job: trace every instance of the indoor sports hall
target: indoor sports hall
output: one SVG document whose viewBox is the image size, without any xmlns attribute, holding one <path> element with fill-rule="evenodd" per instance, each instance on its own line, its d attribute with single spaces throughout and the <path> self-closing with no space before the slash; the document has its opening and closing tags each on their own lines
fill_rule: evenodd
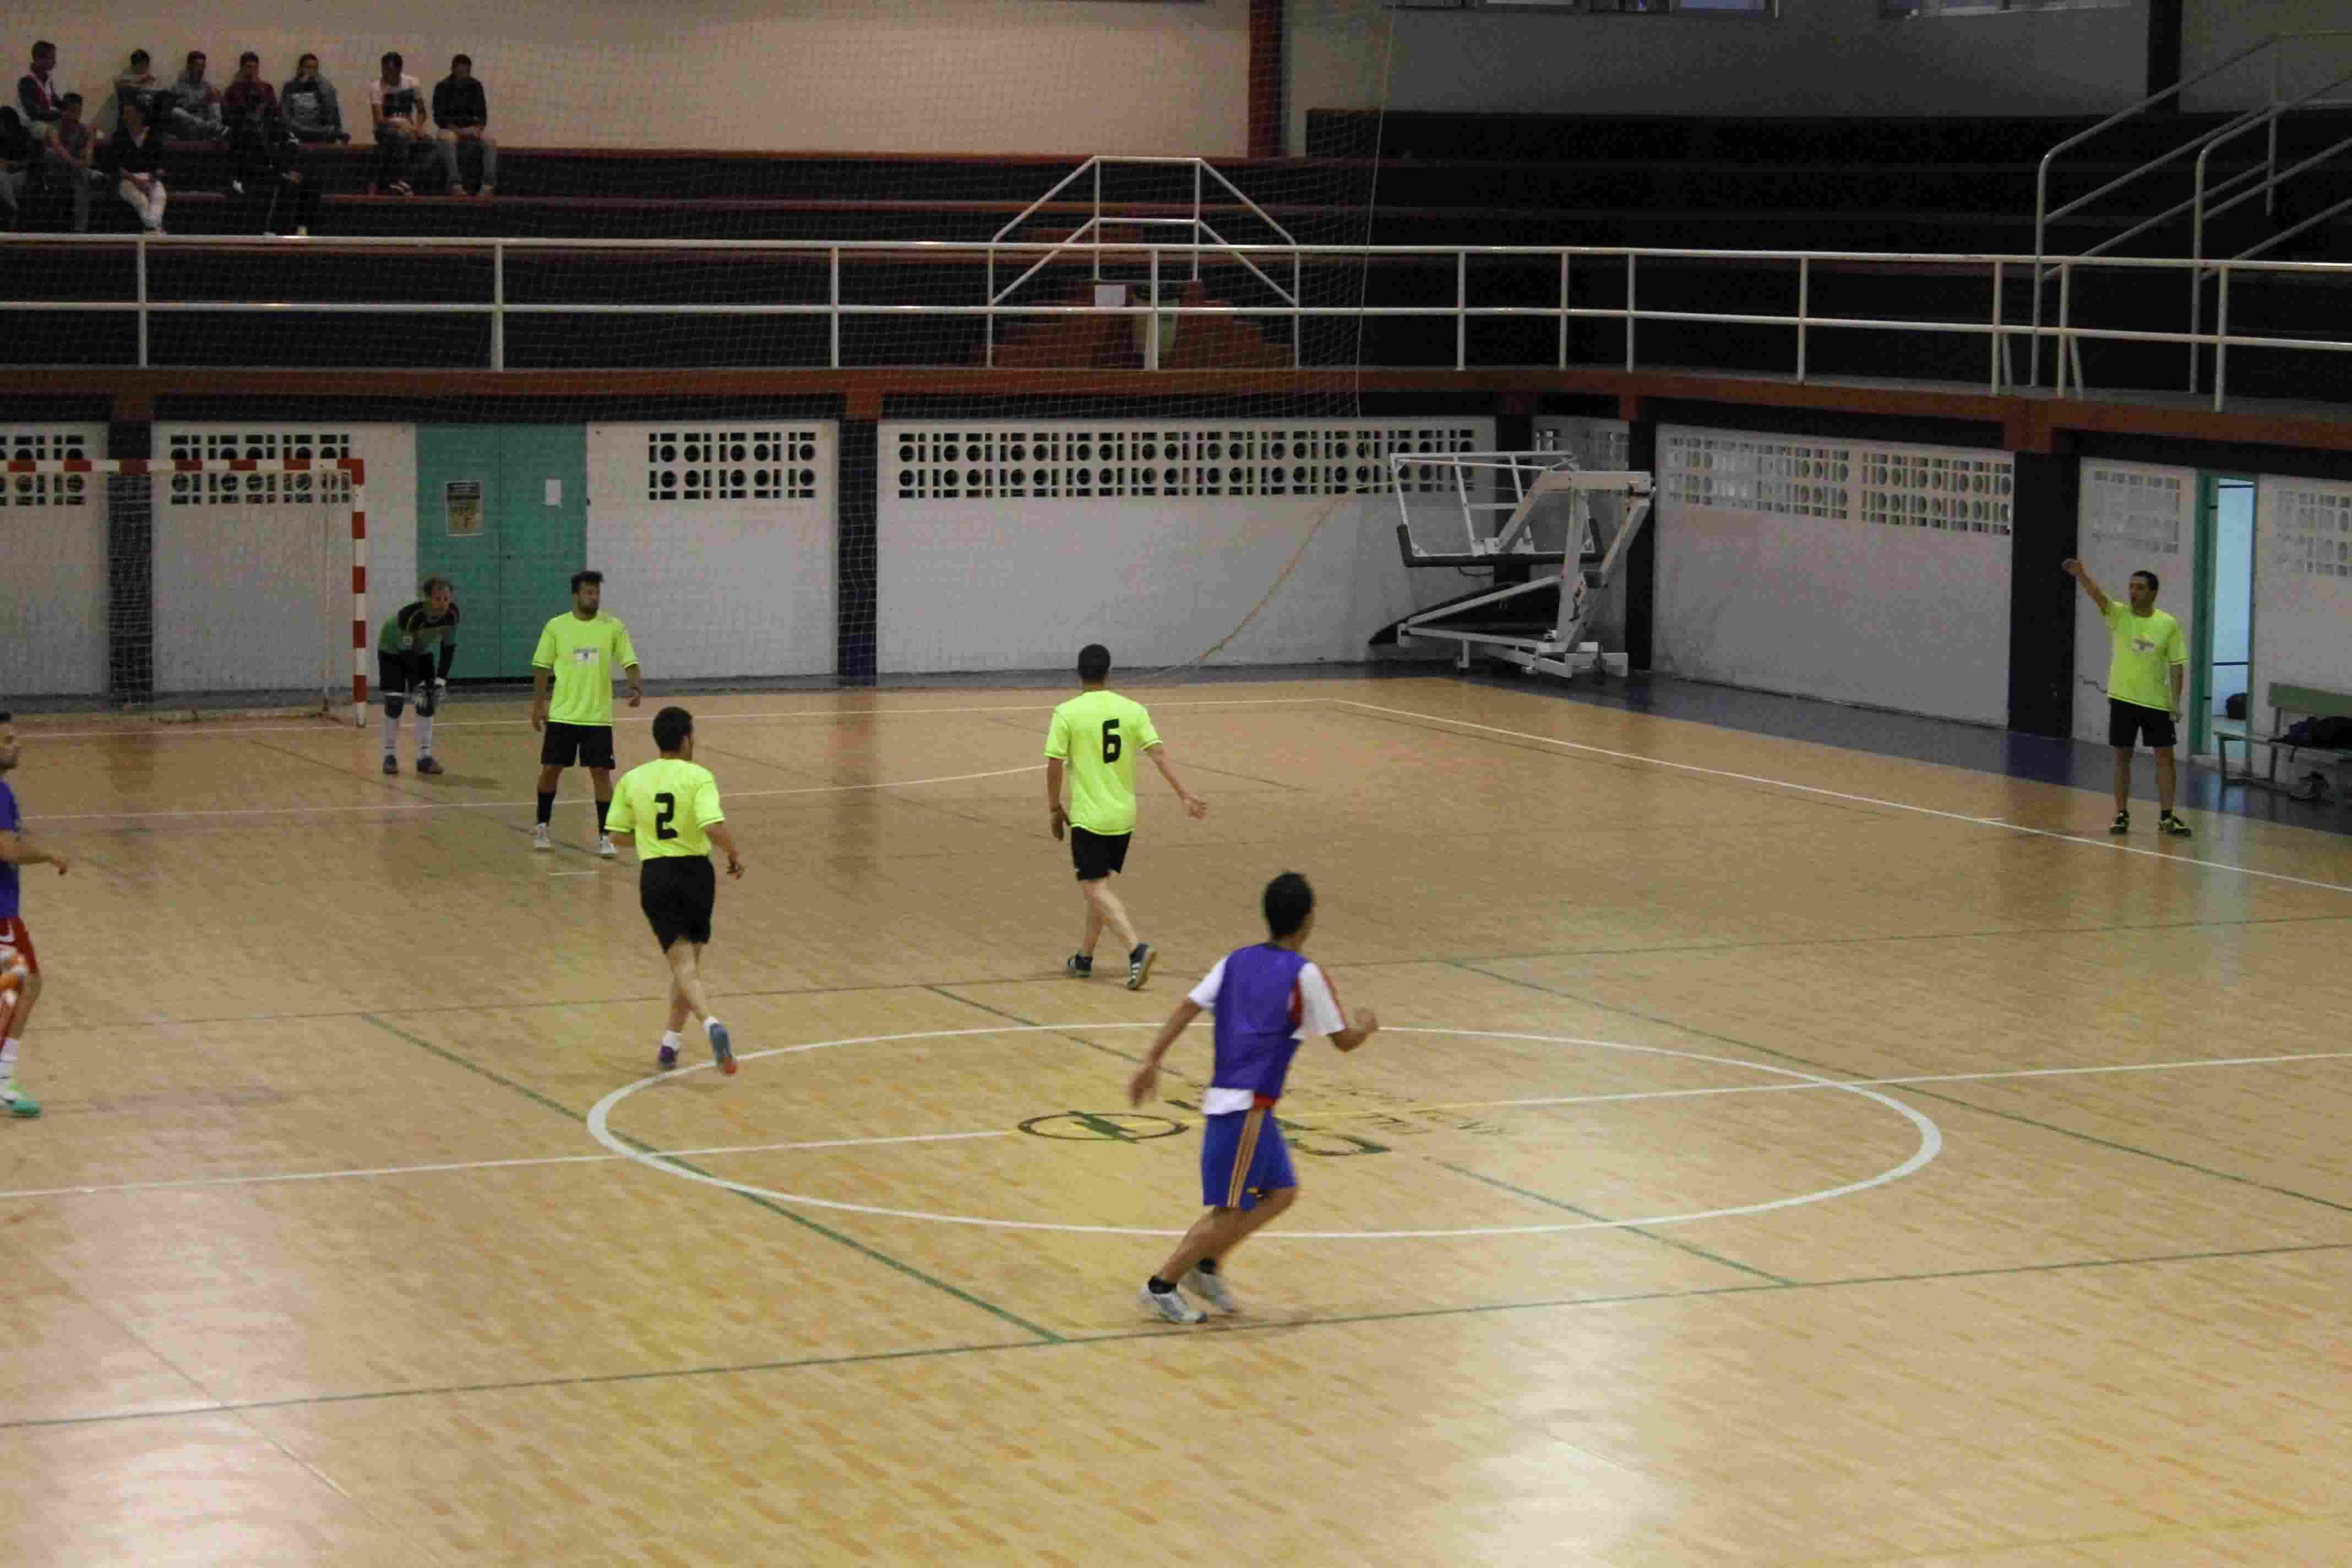
<svg viewBox="0 0 2352 1568">
<path fill-rule="evenodd" d="M 20 1112 L 0 1119 L 0 1562 L 13 1563 L 1361 1563 L 2323 1564 L 2352 1553 L 2352 1378 L 2339 1322 L 2352 1260 L 2352 1061 L 2339 1007 L 2352 874 L 2352 498 L 2340 162 L 2352 51 L 2300 6 L 1290 0 L 946 0 L 878 15 L 822 0 L 677 18 L 526 3 L 508 16 L 330 14 L 314 34 L 248 7 L 35 19 L 63 85 L 98 100 L 130 52 L 322 58 L 352 136 L 299 154 L 322 192 L 306 238 L 269 233 L 247 142 L 173 137 L 164 232 L 102 187 L 84 231 L 51 174 L 0 237 L 0 774 L 22 818 L 0 833 L 0 995 Z M 1260 892 L 1285 870 L 1314 884 L 1306 954 L 1378 1032 L 1343 1055 L 1309 1032 L 1275 1109 L 1299 1198 L 1221 1267 L 1237 1310 L 1164 1322 L 1137 1293 L 1201 1210 L 1213 1024 L 1186 1030 L 1143 1104 L 1127 1091 L 1160 1026 L 1223 955 L 1265 939 Z M 684 706 L 743 874 L 719 875 L 702 972 L 732 1047 L 658 1061 L 669 996 L 629 828 L 608 855 L 585 763 L 549 787 L 533 678 L 587 571 L 630 639 L 604 687 L 617 773 L 654 760 L 656 714 Z M 1108 937 L 1090 979 L 1067 973 L 1087 911 L 1048 803 L 1048 731 L 1096 642 L 1204 816 L 1135 765 L 1138 823 L 1116 889 L 1156 961 L 1138 989 Z M 461 49 L 487 90 L 499 168 L 457 137 L 444 195 L 430 140 L 370 134 Z M 2132 637 L 2176 676 L 2177 749 L 2113 743 Z M 646 76 L 697 84 L 673 112 L 576 90 Z"/>
</svg>

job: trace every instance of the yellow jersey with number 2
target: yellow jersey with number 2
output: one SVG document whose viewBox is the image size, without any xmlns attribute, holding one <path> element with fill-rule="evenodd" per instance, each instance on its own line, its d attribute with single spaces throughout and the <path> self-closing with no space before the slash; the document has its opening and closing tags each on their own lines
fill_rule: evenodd
<svg viewBox="0 0 2352 1568">
<path fill-rule="evenodd" d="M 631 769 L 618 780 L 605 826 L 609 834 L 635 833 L 639 860 L 677 857 L 706 858 L 711 850 L 706 828 L 724 819 L 714 775 L 701 765 L 676 758 L 660 758 Z"/>
<path fill-rule="evenodd" d="M 1133 775 L 1138 755 L 1161 742 L 1143 705 L 1107 689 L 1087 691 L 1055 707 L 1044 755 L 1066 762 L 1069 779 L 1069 817 L 1074 826 L 1100 836 L 1112 837 L 1131 833 L 1138 819 Z"/>
</svg>

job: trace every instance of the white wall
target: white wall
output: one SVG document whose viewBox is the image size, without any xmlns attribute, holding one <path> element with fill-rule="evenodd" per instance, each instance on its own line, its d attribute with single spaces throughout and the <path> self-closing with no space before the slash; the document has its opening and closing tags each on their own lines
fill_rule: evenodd
<svg viewBox="0 0 2352 1568">
<path fill-rule="evenodd" d="M 587 560 L 631 583 L 629 621 L 642 647 L 659 650 L 659 679 L 824 674 L 836 668 L 835 565 L 838 426 L 831 422 L 735 418 L 684 422 L 591 424 L 585 428 L 588 484 Z M 737 476 L 736 482 L 712 485 L 712 474 Z"/>
<path fill-rule="evenodd" d="M 1402 615 L 1469 585 L 1450 573 L 1408 572 L 1394 540 L 1399 515 L 1381 457 L 1391 442 L 1439 441 L 1455 451 L 1492 447 L 1491 418 L 1416 421 L 1024 424 L 884 425 L 880 433 L 878 664 L 885 673 L 1063 668 L 1085 643 L 1106 642 L 1125 669 L 1139 670 L 1193 659 L 1230 635 L 1272 590 L 1262 612 L 1209 662 L 1243 664 L 1363 659 L 1370 635 Z M 1324 488 L 1335 468 L 1347 494 Z M 1282 572 L 1314 530 L 1287 580 Z M 1091 494 L 1073 495 L 1082 468 Z"/>
<path fill-rule="evenodd" d="M 226 81 L 244 48 L 260 52 L 269 79 L 282 81 L 301 52 L 317 52 L 361 138 L 369 121 L 363 91 L 383 50 L 402 51 L 408 71 L 429 88 L 458 50 L 470 54 L 490 96 L 493 132 L 513 145 L 1237 155 L 1246 151 L 1247 0 L 1178 5 L 1113 4 L 1098 0 L 925 0 L 919 5 L 868 5 L 851 0 L 696 0 L 685 5 L 648 5 L 626 0 L 518 0 L 489 10 L 457 0 L 413 0 L 389 10 L 363 0 L 323 0 L 298 8 L 255 0 L 225 0 L 194 12 L 163 0 L 121 0 L 105 6 L 47 13 L 38 27 L 60 47 L 59 79 L 98 100 L 132 47 L 147 47 L 158 76 L 174 77 L 188 48 L 206 49 L 211 79 Z M 10 30 L 12 50 L 33 37 L 29 20 Z"/>
<path fill-rule="evenodd" d="M 2189 81 L 2271 36 L 2335 30 L 2352 26 L 2352 12 L 2339 0 L 2188 0 L 2182 35 L 2182 79 Z M 2352 37 L 2299 40 L 2279 50 L 2281 96 L 2291 97 L 2318 88 L 2336 76 L 2352 73 Z M 2269 101 L 2270 72 L 2266 58 L 2220 72 L 2211 81 L 2187 89 L 2182 100 L 2194 110 L 2238 109 Z"/>
<path fill-rule="evenodd" d="M 2258 486 L 2252 700 L 2249 708 L 2258 733 L 2270 733 L 2276 718 L 2267 700 L 2269 685 L 2274 681 L 2352 692 L 2352 484 L 2264 476 Z"/>
<path fill-rule="evenodd" d="M 158 692 L 279 691 L 347 688 L 352 673 L 350 511 L 285 486 L 294 476 L 158 475 L 155 484 L 154 530 L 155 683 Z M 405 425 L 157 424 L 154 456 L 238 457 L 353 456 L 365 461 L 370 563 L 369 644 L 373 648 L 374 626 L 405 600 L 416 576 L 414 426 Z M 242 489 L 269 494 L 276 484 L 276 500 L 215 500 Z"/>
<path fill-rule="evenodd" d="M 2081 466 L 2078 557 L 2110 598 L 2122 599 L 2134 571 L 2153 570 L 2160 580 L 2158 606 L 2179 621 L 2185 640 L 2192 639 L 2198 595 L 2192 576 L 2199 473 L 2194 468 L 2086 460 Z M 2104 743 L 2107 739 L 2109 712 L 2105 686 L 2114 650 L 2110 630 L 2086 595 L 2074 595 L 2076 633 L 2075 738 Z"/>
<path fill-rule="evenodd" d="M 1301 145 L 1307 108 L 1379 107 L 1384 73 L 1389 110 L 1500 112 L 1820 116 L 2106 113 L 2145 95 L 2147 7 L 2017 13 L 1882 21 L 1874 0 L 1783 0 L 1781 16 L 1517 15 L 1502 12 L 1394 11 L 1392 38 L 1365 23 L 1354 0 L 1296 0 L 1290 42 L 1293 145 Z"/>
<path fill-rule="evenodd" d="M 2007 721 L 2011 577 L 2010 496 L 2014 460 L 2002 452 L 1845 442 L 1828 437 L 1783 437 L 1664 426 L 1659 434 L 1654 668 L 1693 679 L 1994 724 Z"/>
<path fill-rule="evenodd" d="M 108 683 L 105 477 L 0 475 L 0 709 L 25 697 L 103 694 Z M 0 427 L 0 458 L 50 460 L 104 458 L 107 448 L 104 425 L 55 424 Z"/>
</svg>

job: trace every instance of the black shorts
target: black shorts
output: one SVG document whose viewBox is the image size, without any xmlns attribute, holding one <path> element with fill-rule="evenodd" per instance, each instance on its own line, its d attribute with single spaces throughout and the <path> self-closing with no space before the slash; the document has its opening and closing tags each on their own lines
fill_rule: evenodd
<svg viewBox="0 0 2352 1568">
<path fill-rule="evenodd" d="M 576 764 L 594 769 L 612 770 L 615 765 L 612 727 L 608 725 L 575 725 L 551 721 L 546 723 L 541 758 L 541 766 L 568 767 Z"/>
<path fill-rule="evenodd" d="M 1097 835 L 1073 825 L 1069 829 L 1070 848 L 1077 880 L 1083 882 L 1104 879 L 1112 874 L 1122 870 L 1132 834 L 1111 836 Z"/>
<path fill-rule="evenodd" d="M 432 657 L 420 653 L 380 651 L 378 657 L 378 696 L 383 699 L 404 697 L 432 676 L 435 668 Z"/>
<path fill-rule="evenodd" d="M 2168 711 L 2111 699 L 2109 737 L 2111 746 L 2128 749 L 2141 739 L 2153 750 L 2165 751 L 2174 749 L 2178 739 L 2175 721 Z"/>
<path fill-rule="evenodd" d="M 702 945 L 709 942 L 716 889 L 716 874 L 712 862 L 704 856 L 669 856 L 644 860 L 640 873 L 640 903 L 656 939 L 665 952 L 678 940 Z"/>
</svg>

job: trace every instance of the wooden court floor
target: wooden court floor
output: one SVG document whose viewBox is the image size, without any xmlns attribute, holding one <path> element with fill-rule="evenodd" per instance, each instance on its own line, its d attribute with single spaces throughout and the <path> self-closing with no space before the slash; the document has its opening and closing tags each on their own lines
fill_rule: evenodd
<svg viewBox="0 0 2352 1568">
<path fill-rule="evenodd" d="M 50 980 L 20 1070 L 47 1114 L 0 1125 L 0 1563 L 991 1563 L 2206 1564 L 2351 1561 L 2352 1041 L 2344 1027 L 2352 841 L 2240 818 L 2198 817 L 2195 841 L 2108 840 L 2099 795 L 1430 679 L 1139 689 L 1209 818 L 1188 822 L 1153 776 L 1123 893 L 1165 958 L 1148 992 L 1062 978 L 1079 905 L 1040 805 L 1045 689 L 737 695 L 691 701 L 751 873 L 722 889 L 709 969 L 745 1067 L 653 1076 L 662 980 L 626 860 L 600 864 L 574 773 L 550 856 L 528 848 L 535 746 L 518 704 L 458 703 L 443 715 L 440 780 L 380 776 L 374 739 L 316 721 L 26 721 L 16 786 L 35 826 L 79 858 L 69 878 L 28 872 L 26 913 Z M 1153 1025 L 1222 951 L 1257 937 L 1257 890 L 1279 869 L 1305 870 L 1322 900 L 1313 953 L 1389 1028 L 1349 1058 L 1309 1045 L 1285 1102 L 1304 1195 L 1228 1272 L 1246 1311 L 1192 1330 L 1147 1322 L 1132 1293 L 1195 1206 L 1198 1116 L 1183 1102 L 1124 1116 L 1122 1080 Z M 1204 1026 L 1173 1053 L 1170 1095 L 1192 1102 L 1207 1059 Z M 650 701 L 620 728 L 624 764 L 649 756 Z"/>
</svg>

